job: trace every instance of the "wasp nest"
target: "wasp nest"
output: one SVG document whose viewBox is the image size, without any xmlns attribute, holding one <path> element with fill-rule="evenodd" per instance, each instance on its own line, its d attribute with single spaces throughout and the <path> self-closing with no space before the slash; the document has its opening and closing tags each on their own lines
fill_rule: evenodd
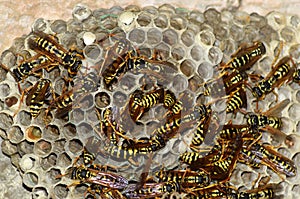
<svg viewBox="0 0 300 199">
<path fill-rule="evenodd" d="M 112 107 L 117 122 L 127 132 L 126 136 L 137 139 L 151 136 L 151 132 L 160 126 L 166 112 L 162 105 L 155 106 L 145 113 L 136 124 L 129 118 L 117 118 L 126 108 L 131 95 L 134 91 L 142 88 L 146 90 L 155 85 L 160 85 L 173 92 L 178 99 L 182 100 L 184 109 L 192 109 L 195 104 L 205 103 L 203 83 L 212 80 L 218 76 L 217 66 L 230 60 L 233 53 L 245 43 L 251 44 L 255 41 L 262 41 L 266 47 L 266 54 L 251 68 L 249 73 L 267 75 L 275 58 L 290 55 L 295 63 L 300 60 L 299 16 L 287 16 L 273 11 L 264 17 L 256 13 L 249 14 L 241 11 L 224 10 L 220 12 L 212 8 L 203 12 L 178 9 L 166 4 L 159 7 L 145 7 L 129 6 L 125 8 L 117 7 L 93 10 L 80 4 L 73 9 L 73 18 L 67 21 L 59 20 L 52 21 L 40 18 L 32 26 L 33 32 L 42 32 L 55 36 L 59 44 L 67 50 L 73 47 L 82 52 L 83 61 L 80 73 L 83 77 L 92 72 L 97 74 L 94 81 L 100 83 L 96 89 L 74 99 L 73 107 L 66 111 L 67 116 L 58 117 L 53 106 L 50 110 L 51 96 L 44 96 L 43 100 L 50 101 L 44 104 L 38 116 L 34 119 L 26 103 L 26 97 L 19 91 L 28 91 L 41 77 L 51 80 L 52 92 L 59 96 L 64 94 L 69 76 L 68 72 L 61 64 L 48 70 L 42 70 L 42 74 L 31 75 L 18 83 L 4 68 L 0 68 L 0 103 L 1 107 L 0 118 L 0 127 L 3 132 L 2 152 L 11 158 L 12 164 L 19 169 L 26 189 L 30 190 L 33 198 L 83 198 L 87 187 L 83 184 L 68 187 L 74 182 L 65 175 L 82 152 L 83 148 L 91 149 L 90 146 L 103 148 L 106 138 L 101 131 L 99 117 L 106 108 Z M 126 38 L 137 52 L 144 57 L 150 58 L 156 55 L 158 60 L 165 60 L 172 65 L 166 73 L 160 73 L 154 70 L 147 70 L 143 72 L 126 72 L 110 89 L 104 86 L 100 68 L 108 57 L 107 52 L 117 41 Z M 300 156 L 299 137 L 300 125 L 299 121 L 300 99 L 299 84 L 288 83 L 275 90 L 278 95 L 278 102 L 288 98 L 291 102 L 282 109 L 283 131 L 287 136 L 285 140 L 278 141 L 274 135 L 263 135 L 263 141 L 276 146 L 277 151 L 300 165 Z M 230 181 L 234 186 L 249 190 L 259 174 L 271 177 L 270 183 L 280 183 L 282 189 L 276 195 L 284 194 L 285 198 L 297 198 L 300 194 L 299 177 L 288 177 L 284 181 L 267 166 L 257 170 L 253 170 L 243 164 L 238 163 Z M 170 169 L 179 165 L 178 155 L 190 150 L 188 146 L 195 130 L 192 128 L 179 133 L 167 142 L 165 147 L 154 153 L 150 167 L 150 175 L 163 166 Z M 11 70 L 24 60 L 37 55 L 28 44 L 32 34 L 14 39 L 13 45 L 1 54 L 1 63 Z M 135 158 L 137 165 L 127 160 L 120 160 L 99 154 L 94 162 L 103 165 L 112 165 L 124 168 L 119 173 L 128 179 L 138 181 L 147 158 L 141 155 Z M 245 116 L 241 113 L 226 115 L 224 111 L 224 103 L 216 102 L 213 106 L 221 119 L 220 126 L 231 120 L 235 123 L 245 123 Z M 275 95 L 270 93 L 264 100 L 259 102 L 259 107 L 265 111 L 274 105 Z M 252 112 L 257 108 L 251 93 L 247 90 L 248 102 L 247 111 Z M 207 147 L 214 145 L 214 136 L 204 142 Z M 173 194 L 175 199 L 181 197 Z"/>
</svg>

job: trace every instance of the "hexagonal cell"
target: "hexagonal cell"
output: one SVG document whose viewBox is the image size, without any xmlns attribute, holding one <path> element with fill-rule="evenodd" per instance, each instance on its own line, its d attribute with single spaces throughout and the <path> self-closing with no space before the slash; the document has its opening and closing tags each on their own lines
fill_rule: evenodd
<svg viewBox="0 0 300 199">
<path fill-rule="evenodd" d="M 96 103 L 97 107 L 102 108 L 104 108 L 108 106 L 111 102 L 110 95 L 109 95 L 105 92 L 100 92 L 96 94 L 95 97 L 95 105 Z"/>
<path fill-rule="evenodd" d="M 169 46 L 164 43 L 165 42 L 161 42 L 161 43 L 155 46 L 154 48 L 157 54 L 161 56 L 159 57 L 162 57 L 162 60 L 168 60 L 168 59 L 170 55 L 170 50 Z"/>
<path fill-rule="evenodd" d="M 149 17 L 149 14 L 145 12 L 141 12 L 138 16 L 137 19 L 137 23 L 141 26 L 147 26 L 151 23 L 152 19 L 150 15 Z"/>
<path fill-rule="evenodd" d="M 17 103 L 18 102 L 18 98 L 14 96 L 9 97 L 5 98 L 5 103 L 7 107 L 11 107 Z"/>
<path fill-rule="evenodd" d="M 11 156 L 16 153 L 18 152 L 17 146 L 16 145 L 11 143 L 7 140 L 3 140 L 1 144 L 1 148 L 3 153 L 9 156 Z"/>
<path fill-rule="evenodd" d="M 188 60 L 183 60 L 185 61 L 181 62 L 180 67 L 181 72 L 186 76 L 189 77 L 193 75 L 194 73 L 195 64 L 194 63 L 192 60 L 186 59 Z"/>
<path fill-rule="evenodd" d="M 166 15 L 162 14 L 158 15 L 154 20 L 154 24 L 156 25 L 156 27 L 163 29 L 167 27 L 168 25 L 168 17 Z"/>
<path fill-rule="evenodd" d="M 72 160 L 68 154 L 64 152 L 65 153 L 59 154 L 59 155 L 56 161 L 56 165 L 59 166 L 64 167 L 68 167 L 70 164 L 71 166 Z"/>
<path fill-rule="evenodd" d="M 77 134 L 77 130 L 75 125 L 71 123 L 67 123 L 69 124 L 65 124 L 62 130 L 62 132 L 66 138 L 72 138 L 76 136 Z"/>
<path fill-rule="evenodd" d="M 72 110 L 70 114 L 70 118 L 69 120 L 76 124 L 77 124 L 84 120 L 84 111 L 78 108 L 73 110 Z"/>
<path fill-rule="evenodd" d="M 174 15 L 170 17 L 170 23 L 171 27 L 172 27 L 177 30 L 182 30 L 186 28 L 187 26 L 187 20 L 183 17 L 178 15 Z"/>
<path fill-rule="evenodd" d="M 56 165 L 57 157 L 58 156 L 54 153 L 49 154 L 47 157 L 44 158 L 41 158 L 40 163 L 40 164 L 43 169 L 43 170 L 47 170 L 52 167 Z"/>
<path fill-rule="evenodd" d="M 84 50 L 83 51 L 84 57 L 86 58 L 93 63 L 96 63 L 100 61 L 102 57 L 102 49 L 99 45 L 95 44 L 93 44 L 85 46 Z"/>
<path fill-rule="evenodd" d="M 214 46 L 210 48 L 208 54 L 208 60 L 214 65 L 216 65 L 220 63 L 223 57 L 223 52 L 218 48 Z"/>
<path fill-rule="evenodd" d="M 128 74 L 125 74 L 120 81 L 119 86 L 121 88 L 123 89 L 121 90 L 127 91 L 127 92 L 132 90 L 136 85 L 137 84 L 136 81 L 136 77 L 132 75 Z M 106 93 L 103 95 L 107 95 Z M 103 108 L 102 106 L 101 108 Z"/>
<path fill-rule="evenodd" d="M 200 45 L 194 45 L 191 50 L 190 52 L 191 56 L 195 61 L 199 61 L 203 58 L 204 50 Z"/>
<path fill-rule="evenodd" d="M 35 31 L 40 31 L 42 32 L 46 30 L 49 26 L 49 21 L 45 19 L 41 18 L 40 18 L 36 20 L 35 20 L 34 24 L 32 26 L 32 30 Z"/>
<path fill-rule="evenodd" d="M 53 32 L 57 33 L 57 34 L 66 32 L 67 28 L 67 23 L 65 21 L 61 20 L 55 20 L 50 26 L 50 27 Z"/>
<path fill-rule="evenodd" d="M 201 63 L 198 67 L 197 71 L 200 76 L 201 77 L 207 79 L 212 77 L 213 73 L 213 65 L 210 63 L 205 61 Z"/>
<path fill-rule="evenodd" d="M 146 35 L 145 30 L 141 29 L 133 29 L 129 34 L 128 39 L 132 42 L 134 42 L 140 44 L 144 42 L 146 37 Z"/>
<path fill-rule="evenodd" d="M 49 194 L 49 190 L 45 187 L 39 186 L 35 186 L 37 187 L 34 187 L 32 191 L 32 195 L 33 199 L 38 198 L 47 198 Z"/>
<path fill-rule="evenodd" d="M 13 121 L 12 117 L 8 115 L 5 113 L 0 113 L 0 128 L 6 130 L 12 126 L 13 122 Z"/>
<path fill-rule="evenodd" d="M 217 10 L 213 8 L 211 8 L 207 9 L 204 13 L 204 17 L 209 24 L 218 24 L 221 20 L 221 15 Z"/>
<path fill-rule="evenodd" d="M 215 36 L 211 30 L 205 30 L 201 31 L 198 35 L 197 33 L 196 39 L 200 42 L 206 45 L 209 45 L 210 46 L 214 44 L 215 40 Z"/>
<path fill-rule="evenodd" d="M 10 88 L 8 84 L 0 84 L 0 97 L 7 97 L 10 93 Z"/>
<path fill-rule="evenodd" d="M 300 110 L 300 104 L 296 103 L 294 103 L 289 107 L 288 111 L 289 113 L 289 117 L 294 121 L 299 121 L 300 119 L 300 115 L 298 114 Z"/>
<path fill-rule="evenodd" d="M 120 91 L 118 91 L 114 93 L 113 96 L 113 104 L 114 104 L 119 107 L 123 107 L 126 103 L 128 98 L 126 94 L 125 94 Z"/>
<path fill-rule="evenodd" d="M 23 111 L 18 112 L 18 116 L 17 116 L 19 120 L 19 123 L 24 126 L 29 126 L 31 123 L 32 116 L 31 115 L 29 112 L 25 111 L 21 110 Z"/>
<path fill-rule="evenodd" d="M 15 144 L 17 144 L 23 140 L 24 138 L 24 134 L 19 126 L 12 126 L 12 127 L 8 129 L 7 134 L 7 139 L 11 140 L 9 141 Z"/>
<path fill-rule="evenodd" d="M 34 168 L 36 165 L 38 159 L 39 158 L 34 155 L 30 154 L 26 154 L 21 158 L 20 163 L 20 168 L 21 168 L 23 172 L 25 172 Z"/>
<path fill-rule="evenodd" d="M 188 83 L 187 78 L 182 75 L 178 74 L 180 75 L 177 75 L 173 78 L 177 81 L 173 81 L 173 85 L 172 85 L 175 91 L 176 90 L 177 92 L 181 92 L 183 91 L 188 87 Z"/>
<path fill-rule="evenodd" d="M 188 87 L 192 92 L 196 92 L 200 87 L 200 83 L 201 85 L 204 81 L 202 78 L 197 75 L 195 75 L 191 77 L 188 81 Z"/>
<path fill-rule="evenodd" d="M 1 63 L 5 66 L 9 68 L 14 67 L 12 66 L 16 65 L 17 58 L 13 52 L 9 50 L 4 50 L 6 51 L 2 52 L 1 56 L 0 60 L 1 58 Z M 1 66 L 0 68 L 3 69 Z M 4 71 L 3 72 L 4 74 Z"/>
<path fill-rule="evenodd" d="M 173 58 L 177 61 L 178 61 L 184 58 L 186 53 L 185 48 L 183 48 L 183 47 L 179 45 L 177 46 L 172 47 L 171 53 Z"/>
<path fill-rule="evenodd" d="M 23 176 L 23 184 L 27 187 L 31 189 L 38 184 L 39 180 L 39 174 L 35 172 L 29 171 L 30 172 L 25 172 Z"/>
<path fill-rule="evenodd" d="M 221 41 L 227 39 L 228 39 L 230 30 L 229 29 L 228 24 L 222 22 L 215 27 L 214 28 L 214 34 L 216 38 L 217 39 Z"/>
<path fill-rule="evenodd" d="M 79 4 L 75 6 L 72 13 L 74 19 L 78 20 L 79 21 L 83 21 L 90 17 L 90 16 L 92 13 L 92 12 L 87 6 L 80 4 Z"/>
<path fill-rule="evenodd" d="M 25 139 L 30 142 L 35 142 L 39 140 L 42 136 L 42 132 L 40 128 L 36 126 L 31 126 L 27 128 L 25 132 Z"/>
<path fill-rule="evenodd" d="M 61 173 L 60 169 L 56 168 L 51 168 L 51 169 L 47 171 L 45 175 L 46 175 L 45 180 L 46 178 L 46 182 L 50 184 L 54 184 L 58 183 L 61 179 L 57 177 L 60 175 L 61 175 Z"/>
<path fill-rule="evenodd" d="M 147 42 L 152 45 L 153 45 L 157 44 L 161 42 L 163 37 L 162 33 L 159 29 L 155 28 L 150 28 L 147 32 Z"/>
<path fill-rule="evenodd" d="M 178 35 L 176 31 L 172 29 L 168 29 L 164 31 L 163 34 L 163 40 L 166 44 L 173 45 L 177 43 L 178 41 Z"/>
<path fill-rule="evenodd" d="M 30 154 L 33 153 L 34 149 L 34 145 L 31 143 L 25 140 L 21 142 L 17 145 L 18 147 L 18 153 L 22 156 L 26 154 Z"/>
<path fill-rule="evenodd" d="M 67 185 L 63 184 L 59 184 L 55 186 L 54 189 L 54 193 L 57 198 L 62 199 L 67 197 L 69 191 L 69 187 L 68 189 Z"/>
<path fill-rule="evenodd" d="M 52 148 L 52 146 L 51 142 L 49 142 L 45 140 L 42 139 L 40 140 L 34 144 L 34 150 L 35 154 L 42 157 L 46 156 L 51 152 Z"/>
<path fill-rule="evenodd" d="M 69 143 L 68 148 L 71 153 L 76 154 L 80 151 L 82 151 L 83 147 L 83 146 L 82 142 L 78 139 L 73 139 L 69 141 Z"/>
<path fill-rule="evenodd" d="M 184 44 L 185 45 L 188 47 L 194 44 L 195 35 L 193 31 L 191 30 L 187 30 L 183 32 L 181 36 L 181 40 Z"/>
<path fill-rule="evenodd" d="M 296 32 L 294 28 L 290 27 L 286 26 L 288 27 L 284 27 L 281 31 L 280 34 L 283 39 L 287 42 L 291 42 L 295 40 L 296 34 Z"/>
<path fill-rule="evenodd" d="M 48 125 L 46 129 L 44 129 L 44 131 L 43 138 L 47 140 L 53 140 L 53 141 L 57 139 L 57 137 L 58 139 L 60 134 L 59 127 L 55 125 Z"/>
</svg>

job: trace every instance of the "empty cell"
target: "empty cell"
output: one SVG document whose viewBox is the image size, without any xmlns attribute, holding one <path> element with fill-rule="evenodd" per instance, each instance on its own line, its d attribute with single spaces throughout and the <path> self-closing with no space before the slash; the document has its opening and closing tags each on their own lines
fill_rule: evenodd
<svg viewBox="0 0 300 199">
<path fill-rule="evenodd" d="M 194 74 L 195 68 L 195 64 L 192 60 L 186 59 L 188 60 L 184 60 L 180 65 L 180 69 L 182 73 L 188 77 L 189 77 Z"/>
<path fill-rule="evenodd" d="M 32 192 L 33 198 L 47 198 L 49 193 L 48 189 L 45 187 L 41 186 L 37 186 L 33 188 Z"/>
<path fill-rule="evenodd" d="M 217 47 L 214 46 L 210 48 L 208 52 L 208 60 L 212 63 L 210 64 L 216 65 L 220 63 L 223 57 L 223 52 Z"/>
<path fill-rule="evenodd" d="M 162 33 L 159 29 L 155 28 L 152 28 L 148 30 L 147 33 L 147 41 L 149 44 L 154 45 L 160 43 L 162 40 Z"/>
<path fill-rule="evenodd" d="M 287 26 L 285 27 L 281 30 L 280 34 L 282 38 L 283 39 L 287 42 L 291 42 L 295 40 L 296 34 L 296 30 L 295 32 L 294 28 Z"/>
<path fill-rule="evenodd" d="M 32 118 L 30 113 L 26 111 L 23 111 L 23 110 L 19 112 L 18 115 L 19 122 L 21 125 L 28 126 L 31 124 L 31 118 Z"/>
<path fill-rule="evenodd" d="M 78 139 L 72 139 L 74 140 L 70 140 L 69 143 L 68 147 L 69 151 L 73 153 L 74 154 L 75 154 L 82 150 L 83 146 L 82 142 Z"/>
<path fill-rule="evenodd" d="M 70 119 L 69 119 L 72 123 L 77 124 L 84 120 L 84 111 L 80 109 L 76 108 L 78 109 L 73 109 L 70 113 Z"/>
<path fill-rule="evenodd" d="M 186 89 L 188 85 L 187 78 L 184 76 L 180 75 L 176 75 L 174 78 L 173 85 L 174 90 L 178 91 L 176 92 L 181 92 L 185 90 Z"/>
<path fill-rule="evenodd" d="M 176 31 L 172 29 L 168 29 L 164 31 L 163 34 L 163 40 L 166 44 L 173 45 L 177 43 L 178 41 L 178 35 Z"/>
<path fill-rule="evenodd" d="M 116 106 L 120 107 L 124 106 L 127 101 L 128 98 L 127 95 L 119 91 L 118 91 L 114 93 L 113 96 L 113 102 Z"/>
<path fill-rule="evenodd" d="M 45 178 L 47 182 L 47 183 L 52 184 L 54 184 L 60 181 L 61 180 L 58 176 L 62 174 L 60 170 L 61 169 L 55 168 L 51 168 L 50 170 L 46 172 L 46 178 Z"/>
<path fill-rule="evenodd" d="M 178 15 L 173 15 L 170 19 L 170 23 L 171 27 L 172 27 L 177 30 L 182 30 L 186 28 L 187 24 L 187 23 L 186 19 Z"/>
<path fill-rule="evenodd" d="M 40 159 L 40 164 L 43 169 L 43 170 L 47 170 L 52 167 L 56 165 L 57 159 L 57 155 L 54 153 L 50 153 L 47 157 L 43 158 Z"/>
<path fill-rule="evenodd" d="M 151 22 L 152 21 L 151 16 L 148 15 L 148 13 L 142 12 L 138 15 L 137 19 L 137 23 L 141 26 L 148 26 Z"/>
<path fill-rule="evenodd" d="M 168 19 L 166 15 L 162 14 L 158 15 L 154 20 L 154 23 L 156 27 L 163 29 L 167 27 L 168 25 Z"/>
<path fill-rule="evenodd" d="M 201 31 L 198 35 L 197 33 L 196 39 L 202 43 L 206 45 L 209 45 L 210 46 L 214 44 L 215 40 L 215 36 L 211 30 L 205 30 Z"/>
<path fill-rule="evenodd" d="M 44 140 L 40 140 L 34 144 L 34 151 L 36 155 L 43 157 L 47 155 L 51 152 L 52 148 L 52 144 L 49 142 Z"/>
<path fill-rule="evenodd" d="M 54 188 L 54 193 L 56 197 L 62 199 L 67 197 L 69 191 L 69 187 L 68 189 L 67 185 L 63 184 L 57 184 Z"/>
<path fill-rule="evenodd" d="M 50 26 L 50 27 L 53 32 L 57 33 L 57 34 L 66 32 L 67 28 L 67 23 L 65 21 L 61 20 L 55 20 Z"/>
<path fill-rule="evenodd" d="M 5 154 L 9 156 L 11 156 L 19 151 L 18 150 L 18 149 L 16 145 L 11 143 L 9 140 L 3 140 L 1 143 L 1 147 L 3 154 Z"/>
<path fill-rule="evenodd" d="M 65 152 L 63 153 L 62 153 L 58 155 L 56 165 L 59 166 L 64 167 L 68 167 L 70 164 L 71 166 L 72 160 L 69 155 Z"/>
<path fill-rule="evenodd" d="M 62 133 L 63 131 L 64 136 L 66 136 L 66 138 L 72 138 L 77 135 L 77 133 L 76 126 L 74 124 L 70 123 L 69 123 L 65 125 L 64 126 L 62 129 Z"/>
<path fill-rule="evenodd" d="M 178 61 L 184 58 L 186 53 L 186 52 L 185 48 L 179 45 L 174 47 L 173 46 L 171 53 L 173 58 Z"/>
<path fill-rule="evenodd" d="M 18 152 L 22 157 L 25 154 L 30 154 L 34 152 L 34 147 L 33 143 L 31 143 L 25 140 L 24 140 L 17 145 L 18 147 Z"/>
<path fill-rule="evenodd" d="M 8 129 L 7 134 L 7 139 L 11 140 L 9 141 L 15 144 L 17 144 L 23 140 L 24 138 L 24 134 L 19 126 L 12 126 L 12 127 Z"/>
<path fill-rule="evenodd" d="M 191 30 L 187 30 L 183 32 L 181 36 L 181 40 L 184 44 L 185 45 L 188 47 L 194 44 L 195 35 L 193 31 Z"/>
<path fill-rule="evenodd" d="M 132 42 L 138 43 L 139 44 L 144 42 L 145 40 L 145 30 L 139 29 L 136 29 L 132 30 L 129 34 L 128 39 Z"/>
<path fill-rule="evenodd" d="M 32 188 L 38 184 L 39 182 L 39 174 L 35 172 L 29 171 L 30 172 L 26 172 L 23 176 L 23 182 L 25 186 L 31 189 Z"/>
<path fill-rule="evenodd" d="M 99 45 L 95 44 L 90 44 L 92 45 L 88 45 L 83 49 L 84 57 L 88 59 L 93 63 L 97 63 L 102 57 L 102 49 Z"/>
<path fill-rule="evenodd" d="M 205 53 L 203 47 L 200 46 L 200 45 L 197 45 L 193 46 L 190 53 L 192 58 L 194 59 L 192 60 L 199 61 L 205 56 L 203 54 Z"/>
<path fill-rule="evenodd" d="M 79 4 L 75 6 L 72 12 L 73 18 L 81 22 L 85 20 L 91 16 L 92 12 L 88 7 L 82 4 Z"/>
</svg>

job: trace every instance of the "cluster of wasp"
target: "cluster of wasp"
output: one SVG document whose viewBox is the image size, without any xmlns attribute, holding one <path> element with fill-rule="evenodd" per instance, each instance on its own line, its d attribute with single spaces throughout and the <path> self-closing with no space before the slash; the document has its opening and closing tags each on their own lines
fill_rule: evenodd
<svg viewBox="0 0 300 199">
<path fill-rule="evenodd" d="M 59 95 L 51 89 L 51 80 L 40 78 L 35 85 L 22 91 L 22 96 L 27 94 L 26 105 L 30 107 L 30 112 L 33 118 L 37 117 L 48 98 L 53 94 L 46 112 L 56 108 L 56 117 L 62 117 L 71 111 L 75 96 L 83 97 L 88 92 L 94 92 L 103 85 L 104 89 L 112 91 L 124 74 L 128 72 L 148 74 L 157 81 L 149 91 L 137 90 L 132 93 L 126 106 L 119 115 L 115 107 L 96 109 L 100 122 L 99 136 L 106 139 L 102 149 L 93 142 L 93 148 L 88 142 L 78 159 L 82 158 L 83 163 L 78 165 L 76 160 L 71 169 L 71 179 L 76 180 L 72 185 L 84 184 L 89 186 L 86 193 L 103 198 L 157 198 L 177 192 L 184 193 L 186 198 L 236 198 L 240 199 L 255 198 L 273 198 L 275 194 L 275 184 L 267 184 L 249 191 L 239 191 L 229 183 L 230 178 L 238 162 L 246 164 L 253 168 L 259 168 L 265 165 L 281 176 L 296 176 L 296 167 L 292 161 L 278 152 L 270 145 L 266 145 L 261 142 L 262 132 L 268 132 L 280 139 L 287 139 L 285 133 L 280 130 L 282 126 L 281 118 L 275 115 L 290 102 L 287 98 L 265 112 L 257 111 L 253 113 L 246 112 L 247 106 L 246 88 L 250 90 L 257 102 L 263 99 L 276 88 L 285 83 L 293 81 L 299 84 L 300 78 L 300 70 L 296 68 L 291 57 L 284 57 L 274 66 L 266 77 L 246 73 L 266 52 L 265 45 L 261 42 L 255 42 L 251 45 L 241 46 L 228 63 L 217 66 L 220 71 L 220 75 L 213 80 L 203 84 L 205 90 L 203 95 L 215 98 L 209 103 L 194 105 L 191 110 L 184 107 L 182 97 L 177 97 L 171 90 L 164 87 L 164 82 L 168 77 L 168 72 L 176 67 L 166 61 L 158 54 L 150 58 L 140 55 L 127 39 L 116 39 L 114 45 L 109 48 L 99 73 L 89 72 L 81 76 L 77 75 L 83 64 L 84 57 L 78 52 L 74 50 L 66 50 L 51 36 L 41 32 L 33 32 L 33 38 L 28 39 L 28 46 L 38 54 L 25 60 L 12 71 L 2 64 L 2 67 L 10 72 L 18 83 L 30 75 L 34 75 L 43 69 L 50 71 L 58 65 L 67 68 L 66 87 L 72 86 L 72 90 L 65 90 Z M 156 180 L 148 175 L 152 157 L 156 152 L 164 148 L 169 140 L 175 137 L 182 129 L 194 129 L 193 138 L 190 145 L 191 152 L 186 152 L 180 155 L 181 168 L 168 169 L 162 168 L 156 175 Z M 118 120 L 126 120 L 124 115 L 128 113 L 131 120 L 136 124 L 153 106 L 162 105 L 166 110 L 164 124 L 150 132 L 150 137 L 130 138 Z M 149 156 L 139 182 L 131 182 L 117 172 L 123 168 L 107 165 L 93 163 L 99 154 L 123 161 L 129 161 L 134 165 L 140 164 L 134 160 L 138 156 Z M 239 111 L 245 115 L 247 124 L 234 124 L 230 121 L 222 126 L 212 107 L 212 103 L 226 100 L 226 113 L 235 113 Z M 201 146 L 205 139 L 207 134 L 217 134 L 214 144 L 206 155 L 201 154 Z M 255 82 L 254 86 L 248 83 L 248 78 Z"/>
</svg>

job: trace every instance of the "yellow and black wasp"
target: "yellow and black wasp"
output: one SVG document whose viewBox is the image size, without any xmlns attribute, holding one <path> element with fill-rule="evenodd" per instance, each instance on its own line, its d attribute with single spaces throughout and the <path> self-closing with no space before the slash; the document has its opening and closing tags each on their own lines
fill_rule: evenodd
<svg viewBox="0 0 300 199">
<path fill-rule="evenodd" d="M 232 58 L 228 63 L 223 66 L 221 66 L 221 69 L 232 69 L 240 71 L 245 71 L 252 67 L 266 52 L 266 50 L 265 46 L 262 42 L 256 41 L 258 42 L 254 42 L 252 46 L 247 46 L 245 45 L 240 47 L 236 53 L 235 53 L 231 56 Z"/>
<path fill-rule="evenodd" d="M 49 35 L 45 33 L 41 32 L 32 32 L 35 37 L 35 39 L 31 38 L 28 40 L 28 44 L 30 48 L 40 54 L 44 55 L 53 62 L 57 62 L 67 68 L 69 77 L 72 78 L 76 76 L 78 72 L 82 65 L 82 56 L 77 52 L 71 50 L 67 50 L 63 47 Z"/>
<path fill-rule="evenodd" d="M 295 67 L 293 67 L 288 63 L 292 61 L 290 57 L 284 57 L 274 66 L 270 72 L 264 79 L 260 81 L 252 88 L 252 92 L 253 96 L 259 100 L 260 100 L 264 99 L 266 95 L 274 90 L 274 88 L 279 87 L 285 82 L 290 79 L 295 71 Z"/>
</svg>

